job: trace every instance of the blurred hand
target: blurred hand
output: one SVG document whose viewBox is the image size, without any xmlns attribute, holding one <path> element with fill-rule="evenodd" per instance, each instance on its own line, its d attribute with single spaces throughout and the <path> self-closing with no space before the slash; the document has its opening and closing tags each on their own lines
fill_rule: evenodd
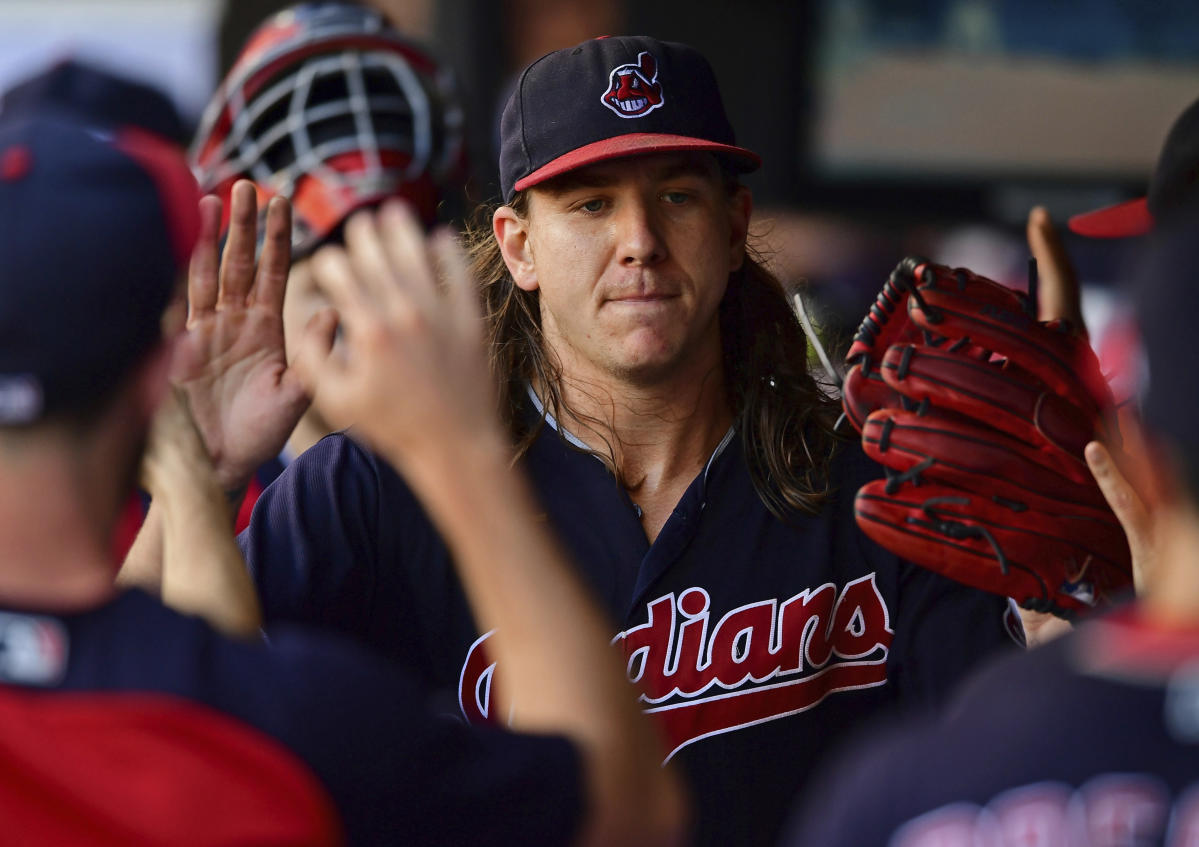
<svg viewBox="0 0 1199 847">
<path fill-rule="evenodd" d="M 1158 559 L 1153 511 L 1148 504 L 1156 499 L 1157 487 L 1153 478 L 1152 464 L 1141 428 L 1133 413 L 1121 414 L 1122 449 L 1117 450 L 1097 441 L 1087 444 L 1085 455 L 1087 463 L 1107 501 L 1125 531 L 1132 555 L 1133 579 L 1137 595 L 1141 595 L 1152 578 Z"/>
<path fill-rule="evenodd" d="M 1047 321 L 1067 319 L 1080 333 L 1086 334 L 1086 328 L 1082 317 L 1080 288 L 1075 273 L 1048 212 L 1042 207 L 1035 207 L 1030 211 L 1026 228 L 1026 235 L 1031 255 L 1036 260 L 1038 283 L 1038 320 Z M 1028 646 L 1033 648 L 1070 631 L 1073 627 L 1070 623 L 1051 614 L 1020 609 Z"/>
<path fill-rule="evenodd" d="M 293 364 L 321 415 L 335 426 L 355 425 L 355 435 L 401 466 L 425 452 L 441 455 L 481 441 L 491 444 L 503 439 L 494 401 L 495 391 L 485 355 L 477 288 L 470 275 L 464 254 L 448 230 L 426 238 L 418 220 L 401 201 L 390 201 L 376 214 L 357 212 L 345 226 L 345 248 L 326 246 L 312 258 L 313 273 L 334 304 L 336 315 L 328 311 L 313 316 Z M 332 348 L 339 315 L 345 347 Z"/>
<path fill-rule="evenodd" d="M 1034 207 L 1029 214 L 1026 230 L 1027 239 L 1030 251 L 1037 264 L 1039 284 L 1038 299 L 1038 320 L 1045 321 L 1064 319 L 1069 321 L 1081 332 L 1086 332 L 1082 314 L 1080 288 L 1074 269 L 1047 211 L 1042 207 Z"/>
<path fill-rule="evenodd" d="M 243 488 L 261 463 L 278 454 L 309 402 L 302 385 L 287 366 L 281 312 L 290 262 L 291 208 L 285 199 L 273 198 L 268 208 L 265 238 L 260 262 L 255 263 L 257 236 L 257 200 L 253 184 L 243 179 L 233 186 L 229 231 L 224 253 L 217 261 L 221 202 L 213 196 L 201 200 L 201 235 L 191 262 L 188 283 L 189 310 L 186 333 L 180 342 L 171 380 L 186 393 L 194 420 L 214 465 L 220 486 L 229 493 Z"/>
<path fill-rule="evenodd" d="M 1107 501 L 1125 531 L 1132 555 L 1134 583 L 1138 594 L 1143 592 L 1147 574 L 1152 573 L 1156 556 L 1151 512 L 1146 508 L 1144 496 L 1152 486 L 1147 455 L 1142 434 L 1134 415 L 1121 413 L 1119 420 L 1122 446 L 1104 444 L 1098 441 L 1088 444 L 1085 453 L 1087 463 Z M 1039 320 L 1067 319 L 1081 331 L 1087 331 L 1082 317 L 1080 289 L 1076 275 L 1058 235 L 1045 209 L 1037 207 L 1030 212 L 1027 228 L 1028 247 L 1037 261 L 1039 280 Z"/>
</svg>

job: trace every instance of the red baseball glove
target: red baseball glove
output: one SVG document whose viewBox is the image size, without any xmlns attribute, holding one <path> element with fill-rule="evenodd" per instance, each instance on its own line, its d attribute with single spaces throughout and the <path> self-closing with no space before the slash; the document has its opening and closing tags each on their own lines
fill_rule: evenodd
<svg viewBox="0 0 1199 847">
<path fill-rule="evenodd" d="M 907 559 L 969 585 L 1011 597 L 1026 608 L 1070 617 L 1132 588 L 1131 561 L 1125 535 L 1084 462 L 1083 449 L 1090 439 L 1111 440 L 1115 433 L 1112 397 L 1086 339 L 1066 322 L 1038 322 L 1028 297 L 973 273 L 909 258 L 897 266 L 861 325 L 850 349 L 843 398 L 846 417 L 860 431 L 865 452 L 884 466 L 887 478 L 869 483 L 858 492 L 855 503 L 857 523 L 875 541 Z"/>
</svg>

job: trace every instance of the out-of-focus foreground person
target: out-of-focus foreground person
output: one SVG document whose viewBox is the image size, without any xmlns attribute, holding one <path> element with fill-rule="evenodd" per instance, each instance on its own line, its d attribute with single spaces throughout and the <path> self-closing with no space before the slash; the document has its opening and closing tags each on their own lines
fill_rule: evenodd
<svg viewBox="0 0 1199 847">
<path fill-rule="evenodd" d="M 1017 843 L 1095 847 L 1112 844 L 1183 845 L 1199 840 L 1199 566 L 1199 392 L 1187 345 L 1199 316 L 1199 219 L 1193 207 L 1184 215 L 1177 210 L 1140 263 L 1135 279 L 1139 321 L 1148 368 L 1148 391 L 1144 403 L 1146 445 L 1137 445 L 1138 463 L 1126 467 L 1127 482 L 1100 443 L 1088 444 L 1087 459 L 1105 490 L 1126 501 L 1143 501 L 1146 524 L 1131 532 L 1135 551 L 1153 550 L 1153 567 L 1144 573 L 1137 602 L 1090 622 L 1036 652 L 999 662 L 967 684 L 941 720 L 929 719 L 862 742 L 824 789 L 809 795 L 788 844 L 911 847 L 949 847 Z"/>
<path fill-rule="evenodd" d="M 285 200 L 270 204 L 261 273 L 192 274 L 188 333 L 164 333 L 163 312 L 198 238 L 202 257 L 215 255 L 220 201 L 200 198 L 181 151 L 143 126 L 179 122 L 161 94 L 77 64 L 65 64 L 9 93 L 0 116 L 0 258 L 0 731 L 6 764 L 0 777 L 0 814 L 7 844 L 224 844 L 557 843 L 671 843 L 680 829 L 683 804 L 670 772 L 662 770 L 601 623 L 542 530 L 495 440 L 459 441 L 500 426 L 484 396 L 481 408 L 427 404 L 422 418 L 391 419 L 392 410 L 372 407 L 366 423 L 395 437 L 380 452 L 403 464 L 460 551 L 463 577 L 481 618 L 510 629 L 530 622 L 525 604 L 553 605 L 571 625 L 527 626 L 528 637 L 548 647 L 507 656 L 531 699 L 513 710 L 510 725 L 539 735 L 472 729 L 430 714 L 422 685 L 344 645 L 277 627 L 270 647 L 228 640 L 200 620 L 175 613 L 140 591 L 114 589 L 107 542 L 139 464 L 153 414 L 167 391 L 172 355 L 190 344 L 194 360 L 222 348 L 194 340 L 239 339 L 253 308 L 282 309 L 289 232 Z M 472 300 L 425 297 L 416 307 L 435 330 L 407 335 L 396 327 L 394 298 L 362 303 L 343 292 L 351 368 L 337 374 L 339 408 L 373 395 L 436 394 L 445 378 L 487 380 Z M 306 388 L 318 391 L 332 367 L 315 335 Z M 246 183 L 248 219 L 236 238 L 253 243 L 253 191 Z M 415 372 L 397 367 L 396 348 L 428 366 Z M 585 679 L 545 672 L 558 666 L 587 667 Z M 387 343 L 367 357 L 353 347 L 365 338 Z M 430 271 L 427 258 L 399 270 L 405 278 Z M 192 484 L 220 490 L 210 468 Z M 493 552 L 496 525 L 515 537 Z M 446 497 L 446 487 L 477 493 L 478 499 Z M 437 252 L 445 268 L 457 254 L 445 244 Z M 183 452 L 206 453 L 196 433 Z M 125 125 L 121 115 L 137 115 L 142 126 Z"/>
</svg>

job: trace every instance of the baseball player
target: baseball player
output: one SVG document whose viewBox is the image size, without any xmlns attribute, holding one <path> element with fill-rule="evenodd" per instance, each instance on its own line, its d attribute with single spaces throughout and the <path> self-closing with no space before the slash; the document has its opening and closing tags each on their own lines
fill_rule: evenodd
<svg viewBox="0 0 1199 847">
<path fill-rule="evenodd" d="M 861 742 L 856 753 L 805 804 L 788 844 L 914 847 L 995 844 L 1062 845 L 1183 845 L 1199 837 L 1199 576 L 1193 559 L 1199 527 L 1199 444 L 1195 386 L 1185 347 L 1199 304 L 1194 295 L 1199 257 L 1195 237 L 1199 222 L 1193 204 L 1174 206 L 1171 222 L 1136 272 L 1136 297 L 1149 377 L 1144 411 L 1150 446 L 1133 475 L 1153 526 L 1129 531 L 1133 539 L 1142 531 L 1154 554 L 1135 603 L 1086 624 L 1041 650 L 997 663 L 968 684 L 940 719 L 925 719 Z M 1097 442 L 1088 446 L 1087 459 L 1106 489 L 1117 492 L 1127 485 L 1109 455 Z"/>
<path fill-rule="evenodd" d="M 1181 230 L 1185 224 L 1174 224 L 1174 219 L 1189 214 L 1194 203 L 1199 182 L 1199 99 L 1181 113 L 1167 133 L 1145 196 L 1077 215 L 1070 219 L 1069 226 L 1074 233 L 1095 238 L 1131 238 L 1152 233 L 1159 225 L 1172 225 Z M 1127 531 L 1134 555 L 1134 574 L 1139 592 L 1156 559 L 1150 514 L 1137 490 L 1124 475 L 1120 467 L 1134 468 L 1146 453 L 1135 415 L 1125 415 L 1121 425 L 1126 432 L 1123 461 L 1118 463 L 1104 444 L 1096 442 L 1087 456 L 1088 463 L 1104 487 L 1108 499 Z M 1060 264 L 1069 271 L 1068 260 Z"/>
<path fill-rule="evenodd" d="M 163 314 L 196 238 L 200 266 L 215 255 L 221 203 L 199 199 L 181 151 L 145 127 L 179 122 L 161 94 L 70 63 L 9 93 L 0 112 L 0 266 L 0 738 L 6 765 L 0 777 L 0 811 L 6 843 L 23 844 L 513 844 L 673 843 L 681 830 L 681 796 L 608 644 L 606 626 L 535 516 L 527 483 L 513 473 L 494 408 L 464 258 L 446 238 L 431 253 L 396 256 L 394 267 L 408 285 L 382 287 L 370 276 L 327 278 L 348 334 L 345 355 L 329 356 L 328 335 L 312 335 L 299 379 L 329 413 L 353 415 L 378 454 L 400 464 L 453 549 L 475 616 L 506 634 L 495 642 L 507 684 L 529 696 L 509 702 L 508 724 L 536 736 L 467 727 L 430 713 L 426 686 L 346 645 L 285 629 L 272 630 L 272 646 L 231 641 L 141 592 L 114 590 L 106 545 L 177 351 L 198 367 L 206 355 L 237 359 L 234 368 L 262 393 L 283 377 L 253 344 L 262 312 L 281 311 L 287 264 L 287 203 L 276 199 L 268 211 L 261 263 L 189 275 L 189 326 L 183 338 L 163 335 Z M 175 500 L 178 507 L 225 496 L 198 432 L 172 456 L 157 456 L 155 474 L 202 490 L 198 498 Z M 349 236 L 355 255 L 424 238 L 417 224 L 392 214 L 375 229 L 367 219 Z M 253 189 L 238 185 L 230 254 L 241 258 L 255 239 Z M 420 399 L 420 415 L 376 403 L 387 396 Z M 443 291 L 432 283 L 433 257 L 447 284 Z M 445 396 L 446 380 L 475 390 Z M 561 667 L 587 668 L 571 679 Z"/>
<path fill-rule="evenodd" d="M 960 674 L 1020 630 L 1006 603 L 909 565 L 868 541 L 855 527 L 851 493 L 875 472 L 857 449 L 832 435 L 836 409 L 808 376 L 805 340 L 781 286 L 745 249 L 752 200 L 737 176 L 757 166 L 757 156 L 736 145 L 710 66 L 693 48 L 641 36 L 598 39 L 549 54 L 524 71 L 500 121 L 503 203 L 471 244 L 485 304 L 499 405 L 521 465 L 531 475 L 545 519 L 561 538 L 587 584 L 603 600 L 645 711 L 659 719 L 669 760 L 681 762 L 698 802 L 698 843 L 768 843 L 775 838 L 795 790 L 819 774 L 822 755 L 844 735 L 879 715 L 936 699 Z M 418 671 L 473 723 L 495 721 L 529 694 L 513 687 L 492 644 L 505 634 L 473 616 L 453 568 L 454 552 L 433 525 L 420 498 L 380 459 L 344 435 L 331 435 L 306 452 L 265 492 L 241 541 L 269 624 L 299 622 L 339 631 Z M 359 255 L 351 270 L 397 278 L 379 253 Z M 229 424 L 211 434 L 234 448 L 245 434 Z M 199 391 L 189 399 L 197 413 L 221 424 Z M 420 253 L 424 247 L 408 242 L 394 249 Z"/>
</svg>

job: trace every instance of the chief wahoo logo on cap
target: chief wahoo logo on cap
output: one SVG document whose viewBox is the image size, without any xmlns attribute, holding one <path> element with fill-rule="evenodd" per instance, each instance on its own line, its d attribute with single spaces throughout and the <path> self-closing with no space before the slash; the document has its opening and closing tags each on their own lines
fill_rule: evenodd
<svg viewBox="0 0 1199 847">
<path fill-rule="evenodd" d="M 664 97 L 661 84 L 657 80 L 657 61 L 647 50 L 639 53 L 637 63 L 620 65 L 611 71 L 608 88 L 601 98 L 601 102 L 621 118 L 635 118 L 643 116 L 664 104 Z"/>
</svg>

